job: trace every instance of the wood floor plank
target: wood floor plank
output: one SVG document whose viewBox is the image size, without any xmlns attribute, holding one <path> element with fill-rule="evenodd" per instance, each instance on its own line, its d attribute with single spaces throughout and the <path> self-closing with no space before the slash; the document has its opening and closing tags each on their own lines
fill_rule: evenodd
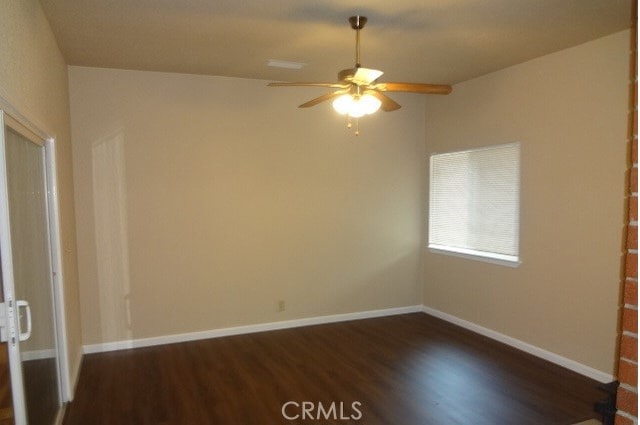
<svg viewBox="0 0 640 425">
<path fill-rule="evenodd" d="M 417 313 L 404 315 L 260 333 L 85 356 L 75 398 L 66 411 L 64 425 L 88 424 L 230 424 L 283 424 L 450 425 L 567 425 L 597 417 L 592 405 L 604 395 L 596 389 L 598 382 L 425 314 Z"/>
</svg>

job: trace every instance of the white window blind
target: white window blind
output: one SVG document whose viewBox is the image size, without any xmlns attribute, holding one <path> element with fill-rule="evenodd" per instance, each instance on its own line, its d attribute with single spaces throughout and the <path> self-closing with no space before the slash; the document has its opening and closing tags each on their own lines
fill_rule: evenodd
<svg viewBox="0 0 640 425">
<path fill-rule="evenodd" d="M 431 155 L 430 163 L 429 248 L 461 255 L 485 258 L 502 263 L 519 264 L 519 227 L 520 147 L 519 143 L 506 144 L 464 151 Z"/>
</svg>

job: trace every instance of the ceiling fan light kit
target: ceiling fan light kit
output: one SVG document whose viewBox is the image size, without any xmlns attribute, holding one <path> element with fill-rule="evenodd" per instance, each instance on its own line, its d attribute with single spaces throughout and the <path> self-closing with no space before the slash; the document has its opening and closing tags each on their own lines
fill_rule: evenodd
<svg viewBox="0 0 640 425">
<path fill-rule="evenodd" d="M 378 83 L 377 80 L 383 75 L 382 71 L 362 67 L 360 61 L 360 32 L 367 22 L 367 18 L 363 16 L 351 16 L 349 20 L 351 27 L 356 33 L 356 59 L 355 68 L 342 70 L 338 74 L 338 83 L 278 82 L 269 83 L 269 86 L 312 87 L 338 88 L 339 90 L 325 94 L 300 105 L 301 108 L 310 107 L 331 99 L 334 110 L 340 114 L 348 117 L 348 128 L 351 128 L 351 118 L 355 118 L 357 123 L 358 118 L 375 113 L 380 109 L 388 113 L 402 107 L 383 92 L 402 92 L 426 94 L 449 94 L 452 89 L 450 85 L 445 85 L 418 83 Z M 358 135 L 360 131 L 356 130 L 354 134 Z"/>
<path fill-rule="evenodd" d="M 342 115 L 347 115 L 352 118 L 359 118 L 365 115 L 369 115 L 375 113 L 381 106 L 381 101 L 372 95 L 370 94 L 366 94 L 359 96 L 354 96 L 350 94 L 343 94 L 333 101 L 332 105 L 335 111 Z"/>
</svg>

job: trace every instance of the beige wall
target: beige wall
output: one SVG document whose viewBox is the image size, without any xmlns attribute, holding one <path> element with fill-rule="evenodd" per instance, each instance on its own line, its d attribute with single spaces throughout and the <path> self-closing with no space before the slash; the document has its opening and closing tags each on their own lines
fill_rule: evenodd
<svg viewBox="0 0 640 425">
<path fill-rule="evenodd" d="M 70 67 L 71 100 L 84 344 L 92 344 L 334 314 L 398 307 L 421 303 L 420 271 L 424 196 L 424 97 L 408 95 L 393 96 L 404 105 L 400 111 L 361 119 L 359 138 L 345 128 L 346 121 L 331 111 L 329 102 L 308 110 L 295 106 L 324 92 L 306 88 L 268 88 L 265 81 L 160 73 Z M 279 299 L 287 301 L 285 312 L 276 312 Z"/>
<path fill-rule="evenodd" d="M 18 111 L 45 132 L 56 138 L 57 169 L 63 254 L 63 266 L 68 343 L 71 374 L 76 374 L 80 363 L 82 349 L 76 253 L 73 182 L 71 151 L 69 105 L 67 68 L 48 23 L 37 0 L 4 1 L 0 18 L 0 68 L 0 95 Z"/>
<path fill-rule="evenodd" d="M 623 226 L 627 129 L 629 32 L 625 31 L 457 85 L 450 97 L 433 99 L 427 106 L 426 142 L 428 153 L 519 141 L 522 155 L 520 249 L 522 265 L 515 269 L 426 252 L 424 258 L 424 304 L 429 307 L 526 342 L 607 373 L 614 373 Z"/>
<path fill-rule="evenodd" d="M 419 303 L 521 340 L 607 373 L 613 373 L 619 282 L 623 212 L 626 126 L 628 32 L 623 32 L 457 85 L 449 97 L 396 96 L 405 107 L 400 111 L 363 119 L 360 138 L 354 137 L 326 104 L 306 111 L 294 106 L 320 93 L 310 89 L 272 89 L 262 81 L 186 75 L 70 67 L 80 277 L 84 344 L 93 344 L 332 314 L 411 305 Z M 424 232 L 426 164 L 422 142 L 426 130 L 428 153 L 516 141 L 521 141 L 522 165 L 521 267 L 514 269 L 429 253 L 420 258 Z M 277 313 L 277 301 L 286 300 L 287 310 Z"/>
</svg>

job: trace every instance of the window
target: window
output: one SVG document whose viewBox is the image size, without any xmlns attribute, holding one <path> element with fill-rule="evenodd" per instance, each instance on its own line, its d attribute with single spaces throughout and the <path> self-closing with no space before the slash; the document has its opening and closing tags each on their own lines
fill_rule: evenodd
<svg viewBox="0 0 640 425">
<path fill-rule="evenodd" d="M 513 266 L 519 265 L 519 199 L 520 177 L 520 143 L 512 143 L 470 150 L 432 155 L 430 159 L 430 190 L 428 247 L 433 251 L 446 253 Z"/>
</svg>

